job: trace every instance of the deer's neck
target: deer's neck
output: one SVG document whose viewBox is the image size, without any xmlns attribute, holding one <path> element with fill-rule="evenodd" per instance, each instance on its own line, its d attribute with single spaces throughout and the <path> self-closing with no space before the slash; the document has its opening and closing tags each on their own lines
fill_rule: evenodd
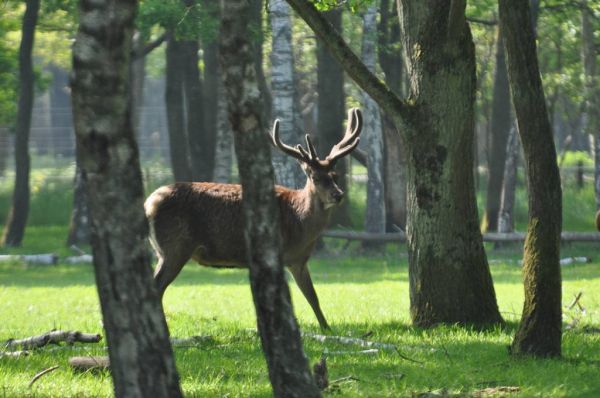
<svg viewBox="0 0 600 398">
<path fill-rule="evenodd" d="M 314 184 L 308 177 L 304 189 L 298 191 L 298 214 L 300 219 L 305 222 L 309 222 L 317 227 L 322 224 L 324 228 L 328 222 L 333 209 L 331 207 L 326 209 L 324 204 L 319 197 L 317 193 Z"/>
</svg>

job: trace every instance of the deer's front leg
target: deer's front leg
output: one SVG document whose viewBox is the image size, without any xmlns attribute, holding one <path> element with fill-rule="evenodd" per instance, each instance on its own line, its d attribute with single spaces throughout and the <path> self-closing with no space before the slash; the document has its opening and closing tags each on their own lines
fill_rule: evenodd
<svg viewBox="0 0 600 398">
<path fill-rule="evenodd" d="M 322 330 L 329 330 L 330 328 L 326 320 L 320 307 L 319 300 L 315 291 L 309 271 L 306 263 L 292 265 L 289 269 L 293 276 L 298 286 L 310 305 L 314 312 Z"/>
</svg>

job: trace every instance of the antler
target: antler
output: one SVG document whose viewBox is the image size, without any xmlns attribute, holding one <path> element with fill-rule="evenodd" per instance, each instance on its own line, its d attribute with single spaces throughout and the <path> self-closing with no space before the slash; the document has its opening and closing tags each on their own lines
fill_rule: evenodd
<svg viewBox="0 0 600 398">
<path fill-rule="evenodd" d="M 356 148 L 360 140 L 359 136 L 362 129 L 362 116 L 361 111 L 357 108 L 351 108 L 348 113 L 348 123 L 346 133 L 340 142 L 334 146 L 325 160 L 320 160 L 310 137 L 307 133 L 305 137 L 307 149 L 298 144 L 295 148 L 284 143 L 280 140 L 279 133 L 279 127 L 280 121 L 276 119 L 273 126 L 271 139 L 274 145 L 282 151 L 300 161 L 310 164 L 318 164 L 322 167 L 333 166 L 338 159 L 346 155 Z"/>
<path fill-rule="evenodd" d="M 319 161 L 315 148 L 309 135 L 307 133 L 305 137 L 307 145 L 308 151 L 298 144 L 295 148 L 284 143 L 280 140 L 279 133 L 279 126 L 280 122 L 277 118 L 274 123 L 271 136 L 273 144 L 282 151 L 287 154 L 299 160 L 306 163 L 314 163 Z"/>
<path fill-rule="evenodd" d="M 326 158 L 332 164 L 342 157 L 348 154 L 358 146 L 360 140 L 359 136 L 362 130 L 362 112 L 357 108 L 353 108 L 348 111 L 347 129 L 344 136 L 341 141 L 332 148 L 329 154 Z"/>
</svg>

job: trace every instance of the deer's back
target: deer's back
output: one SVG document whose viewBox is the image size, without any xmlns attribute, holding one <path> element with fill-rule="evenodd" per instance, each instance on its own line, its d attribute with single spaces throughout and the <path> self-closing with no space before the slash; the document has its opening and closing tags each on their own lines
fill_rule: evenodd
<svg viewBox="0 0 600 398">
<path fill-rule="evenodd" d="M 145 209 L 151 230 L 151 238 L 160 254 L 168 256 L 170 252 L 187 254 L 202 265 L 222 267 L 246 267 L 241 186 L 236 184 L 202 183 L 177 183 L 172 185 L 161 187 L 148 197 L 145 203 Z M 305 224 L 300 219 L 294 196 L 299 192 L 276 186 L 276 193 L 280 215 L 283 256 L 286 265 L 309 257 L 316 237 L 306 240 Z"/>
</svg>

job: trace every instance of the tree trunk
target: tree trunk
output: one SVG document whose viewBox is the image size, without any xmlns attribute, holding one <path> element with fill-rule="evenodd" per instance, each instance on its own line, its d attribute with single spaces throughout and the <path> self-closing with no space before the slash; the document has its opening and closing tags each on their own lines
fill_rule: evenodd
<svg viewBox="0 0 600 398">
<path fill-rule="evenodd" d="M 512 354 L 529 354 L 537 356 L 559 356 L 561 352 L 561 282 L 559 259 L 561 223 L 561 187 L 551 127 L 547 113 L 537 59 L 534 31 L 528 2 L 513 2 L 499 0 L 500 23 L 505 42 L 510 86 L 526 161 L 529 201 L 529 218 L 523 265 L 525 292 L 525 301 L 520 325 L 511 347 Z"/>
<path fill-rule="evenodd" d="M 345 109 L 344 74 L 342 67 L 328 52 L 321 40 L 317 39 L 317 123 L 316 134 L 318 134 L 316 142 L 319 153 L 322 159 L 328 154 L 332 147 L 340 141 L 344 133 Z M 335 211 L 332 216 L 331 225 L 350 226 L 349 201 L 345 199 Z M 348 189 L 348 159 L 342 159 L 337 163 L 336 171 L 338 177 L 337 184 L 346 193 Z M 323 14 L 337 32 L 342 32 L 342 9 L 336 9 Z"/>
<path fill-rule="evenodd" d="M 73 69 L 72 82 L 74 114 L 78 153 L 87 181 L 87 192 L 92 222 L 92 245 L 95 273 L 107 342 L 116 397 L 178 397 L 182 396 L 172 350 L 169 342 L 167 325 L 153 281 L 149 255 L 146 246 L 148 228 L 143 209 L 144 194 L 138 152 L 130 117 L 129 86 L 129 66 L 134 18 L 137 6 L 136 1 L 94 0 L 81 0 L 80 24 L 73 50 Z"/>
<path fill-rule="evenodd" d="M 307 359 L 303 351 L 299 329 L 292 310 L 290 294 L 285 279 L 280 248 L 281 244 L 277 206 L 274 195 L 273 184 L 274 175 L 267 138 L 261 128 L 262 105 L 253 62 L 252 47 L 248 39 L 250 35 L 245 20 L 249 5 L 246 0 L 228 0 L 221 2 L 222 12 L 220 55 L 228 103 L 229 119 L 233 130 L 242 186 L 244 191 L 243 206 L 246 246 L 252 292 L 256 309 L 258 328 L 269 371 L 273 392 L 276 397 L 319 397 L 320 393 L 309 371 Z"/>
<path fill-rule="evenodd" d="M 366 232 L 381 233 L 385 232 L 386 220 L 383 168 L 383 136 L 380 111 L 378 105 L 367 93 L 362 91 L 362 100 L 364 111 L 364 128 L 366 135 L 368 181 L 367 186 L 367 202 L 365 228 Z M 377 57 L 376 47 L 377 29 L 377 6 L 370 6 L 363 16 L 362 60 L 371 72 L 375 72 Z"/>
<path fill-rule="evenodd" d="M 491 144 L 489 150 L 488 178 L 486 194 L 486 207 L 482 223 L 482 232 L 495 232 L 498 228 L 498 220 L 503 182 L 503 177 L 506 159 L 506 152 L 508 137 L 512 122 L 511 115 L 511 108 L 509 87 L 501 32 L 499 29 L 498 33 L 496 47 L 496 69 L 494 79 L 491 122 Z"/>
<path fill-rule="evenodd" d="M 143 106 L 144 90 L 146 56 L 139 56 L 137 57 L 132 57 L 130 66 L 131 90 L 130 96 L 131 106 L 132 125 L 136 136 L 139 137 L 140 135 L 141 111 Z M 133 54 L 142 53 L 144 44 L 143 36 L 139 31 L 134 34 L 133 48 L 134 46 Z"/>
<path fill-rule="evenodd" d="M 218 93 L 217 132 L 215 154 L 215 169 L 214 178 L 215 182 L 229 183 L 231 179 L 232 163 L 233 137 L 227 114 L 227 102 L 231 101 L 226 98 L 227 94 L 219 76 Z"/>
<path fill-rule="evenodd" d="M 385 142 L 384 147 L 384 154 L 385 164 L 384 171 L 385 185 L 386 231 L 396 232 L 398 228 L 405 230 L 407 213 L 406 176 L 406 167 L 405 145 L 402 141 L 402 137 L 397 130 L 389 116 L 384 115 L 382 122 Z M 400 31 L 396 4 L 387 0 L 381 0 L 380 11 L 378 52 L 380 65 L 385 74 L 385 81 L 389 88 L 398 96 L 402 96 L 403 66 L 404 61 L 401 56 L 400 43 Z"/>
<path fill-rule="evenodd" d="M 581 7 L 581 16 L 582 26 L 581 30 L 582 40 L 582 60 L 584 72 L 584 109 L 583 113 L 584 123 L 583 129 L 585 133 L 592 137 L 593 146 L 593 153 L 595 164 L 595 198 L 597 210 L 600 210 L 600 86 L 599 79 L 597 75 L 597 59 L 598 53 L 596 45 L 594 41 L 593 14 L 587 0 L 583 0 Z"/>
<path fill-rule="evenodd" d="M 507 233 L 514 232 L 514 211 L 515 195 L 517 180 L 517 169 L 519 157 L 519 152 L 520 148 L 518 134 L 515 127 L 510 129 L 506 151 L 506 159 L 504 167 L 503 182 L 498 220 L 498 233 Z"/>
<path fill-rule="evenodd" d="M 75 245 L 88 244 L 90 243 L 90 224 L 88 203 L 88 199 L 86 193 L 86 177 L 81 168 L 80 162 L 77 160 L 74 183 L 73 204 L 67 242 L 67 246 Z"/>
<path fill-rule="evenodd" d="M 166 58 L 166 80 L 165 97 L 167 116 L 169 140 L 170 155 L 173 174 L 176 181 L 192 181 L 192 172 L 189 160 L 188 142 L 186 136 L 186 130 L 184 109 L 183 80 L 182 72 L 184 67 L 183 52 L 181 43 L 171 36 L 167 41 Z"/>
<path fill-rule="evenodd" d="M 22 25 L 22 35 L 19 52 L 19 95 L 17 115 L 17 122 L 15 136 L 15 164 L 16 170 L 15 185 L 13 193 L 12 206 L 8 216 L 2 239 L 2 245 L 10 247 L 21 246 L 25 231 L 29 211 L 30 197 L 29 177 L 30 169 L 29 142 L 31 119 L 34 97 L 34 76 L 32 58 L 32 52 L 40 4 L 40 0 L 27 0 Z"/>
<path fill-rule="evenodd" d="M 0 177 L 5 176 L 7 165 L 7 160 L 9 152 L 9 133 L 7 127 L 0 127 Z"/>
<path fill-rule="evenodd" d="M 209 42 L 205 42 L 203 46 L 204 73 L 203 86 L 204 131 L 203 134 L 205 137 L 206 153 L 208 157 L 206 166 L 210 173 L 207 177 L 209 177 L 210 181 L 214 180 L 216 158 L 217 122 L 219 98 L 218 86 L 220 79 L 220 75 L 218 69 L 218 45 L 216 37 Z"/>
<path fill-rule="evenodd" d="M 215 131 L 207 131 L 204 116 L 204 111 L 203 104 L 204 98 L 202 82 L 200 78 L 199 61 L 199 48 L 197 40 L 187 40 L 180 43 L 183 61 L 183 89 L 185 101 L 185 114 L 187 137 L 187 141 L 189 148 L 190 163 L 193 181 L 211 181 L 214 167 L 214 159 Z"/>
<path fill-rule="evenodd" d="M 282 141 L 295 145 L 301 142 L 299 133 L 295 130 L 297 109 L 295 100 L 292 40 L 290 8 L 283 0 L 274 0 L 269 2 L 270 17 L 272 30 L 271 75 L 272 109 L 273 117 L 281 121 L 280 133 Z M 278 151 L 274 151 L 274 161 L 277 184 L 292 188 L 299 188 L 304 182 L 300 168 L 295 160 Z"/>
<path fill-rule="evenodd" d="M 251 28 L 254 47 L 256 49 L 254 53 L 254 63 L 257 75 L 258 84 L 263 100 L 263 120 L 268 121 L 272 120 L 272 108 L 273 100 L 265 75 L 263 65 L 264 58 L 263 53 L 264 35 L 263 28 L 264 0 L 249 0 L 250 6 L 249 23 Z"/>
<path fill-rule="evenodd" d="M 392 117 L 398 129 L 406 138 L 408 161 L 408 202 L 409 206 L 407 235 L 409 243 L 409 264 L 411 299 L 411 317 L 417 326 L 430 326 L 438 323 L 485 324 L 501 322 L 480 231 L 475 199 L 472 165 L 474 127 L 475 68 L 474 47 L 465 17 L 465 4 L 459 0 L 441 6 L 420 0 L 401 1 L 398 5 L 404 50 L 407 54 L 411 87 L 411 102 L 403 102 L 386 86 L 366 68 L 311 4 L 300 0 L 287 0 L 323 40 L 350 76 Z"/>
<path fill-rule="evenodd" d="M 428 326 L 438 323 L 486 324 L 501 322 L 479 227 L 474 187 L 473 168 L 475 75 L 475 52 L 470 30 L 465 18 L 464 2 L 454 1 L 442 7 L 417 0 L 403 0 L 398 3 L 403 46 L 408 62 L 411 96 L 418 105 L 409 133 L 408 146 L 408 210 L 407 233 L 408 239 L 411 306 L 411 315 L 415 325 Z"/>
</svg>

